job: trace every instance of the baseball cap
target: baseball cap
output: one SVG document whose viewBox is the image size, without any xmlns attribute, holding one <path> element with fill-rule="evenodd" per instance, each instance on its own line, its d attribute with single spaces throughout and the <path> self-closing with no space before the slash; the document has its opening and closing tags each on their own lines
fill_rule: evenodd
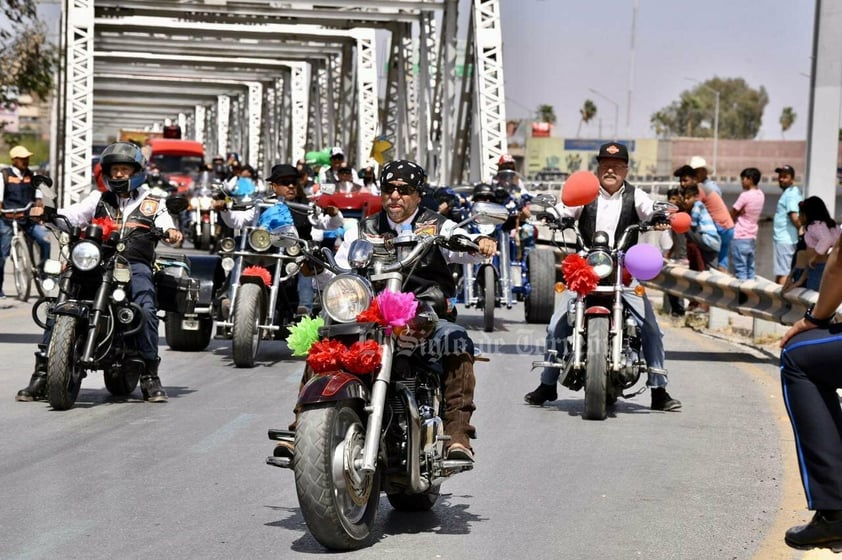
<svg viewBox="0 0 842 560">
<path fill-rule="evenodd" d="M 279 164 L 272 167 L 270 175 L 268 179 L 269 183 L 288 184 L 288 182 L 296 182 L 299 176 L 298 170 L 294 166 L 287 164 Z"/>
<path fill-rule="evenodd" d="M 341 147 L 336 146 L 338 147 L 335 147 L 331 148 L 330 154 L 330 158 L 332 159 L 336 157 L 340 157 L 344 158 L 345 156 L 344 152 Z"/>
<path fill-rule="evenodd" d="M 597 161 L 608 158 L 613 158 L 622 160 L 628 163 L 629 159 L 628 148 L 623 144 L 611 142 L 601 145 L 597 157 Z"/>
<path fill-rule="evenodd" d="M 694 169 L 706 168 L 707 164 L 705 159 L 699 156 L 694 156 L 690 159 L 689 166 Z"/>
<path fill-rule="evenodd" d="M 34 154 L 28 150 L 28 149 L 21 145 L 17 145 L 11 149 L 9 153 L 11 159 L 22 158 L 26 158 L 30 157 Z"/>
<path fill-rule="evenodd" d="M 795 177 L 795 173 L 794 168 L 790 165 L 787 164 L 782 166 L 775 169 L 775 172 L 779 174 L 783 173 L 788 174 L 793 177 Z"/>
</svg>

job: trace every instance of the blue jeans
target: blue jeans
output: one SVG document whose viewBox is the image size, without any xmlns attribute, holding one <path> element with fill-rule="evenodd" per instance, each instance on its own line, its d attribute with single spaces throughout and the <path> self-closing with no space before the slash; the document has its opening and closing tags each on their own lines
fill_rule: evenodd
<svg viewBox="0 0 842 560">
<path fill-rule="evenodd" d="M 623 293 L 623 300 L 640 328 L 643 354 L 649 368 L 647 385 L 651 387 L 666 387 L 668 381 L 665 373 L 658 373 L 652 370 L 664 370 L 665 352 L 663 344 L 663 334 L 658 325 L 654 310 L 646 296 L 638 296 L 632 293 Z M 573 327 L 569 325 L 567 317 L 568 303 L 576 297 L 575 292 L 568 290 L 562 293 L 558 307 L 553 315 L 547 328 L 546 350 L 557 350 L 559 359 L 565 358 L 567 351 L 567 338 L 572 335 Z M 558 381 L 561 372 L 560 368 L 544 368 L 541 377 L 541 384 L 555 385 Z M 545 360 L 551 360 L 551 356 L 545 353 Z"/>
<path fill-rule="evenodd" d="M 735 278 L 743 280 L 753 279 L 756 277 L 755 266 L 756 240 L 752 238 L 739 239 L 733 239 L 731 242 L 731 256 Z"/>
<path fill-rule="evenodd" d="M 721 243 L 718 258 L 718 265 L 727 271 L 729 264 L 729 256 L 730 248 L 734 235 L 734 228 L 726 229 L 717 226 L 717 231 L 719 234 Z"/>
<path fill-rule="evenodd" d="M 51 249 L 48 231 L 44 226 L 28 221 L 19 226 L 33 241 L 38 244 L 40 251 L 40 261 L 37 263 L 39 270 L 43 270 L 44 262 L 49 258 Z M 5 268 L 6 259 L 10 256 L 13 233 L 11 221 L 0 218 L 0 291 L 2 291 L 3 279 L 3 272 Z"/>
<path fill-rule="evenodd" d="M 314 276 L 306 276 L 299 271 L 297 278 L 297 284 L 298 302 L 299 306 L 307 307 L 308 311 L 312 311 L 314 300 Z"/>
</svg>

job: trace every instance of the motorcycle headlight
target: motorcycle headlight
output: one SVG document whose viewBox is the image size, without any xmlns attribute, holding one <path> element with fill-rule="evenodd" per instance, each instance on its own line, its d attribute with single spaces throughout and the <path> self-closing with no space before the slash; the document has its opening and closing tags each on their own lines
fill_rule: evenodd
<svg viewBox="0 0 842 560">
<path fill-rule="evenodd" d="M 221 263 L 222 268 L 225 272 L 229 272 L 235 267 L 235 262 L 233 258 L 228 256 L 222 258 Z"/>
<path fill-rule="evenodd" d="M 587 262 L 594 270 L 600 278 L 604 278 L 610 275 L 614 268 L 614 263 L 610 254 L 603 251 L 594 251 L 587 256 Z"/>
<path fill-rule="evenodd" d="M 227 237 L 220 240 L 220 252 L 233 252 L 236 246 L 234 238 Z"/>
<path fill-rule="evenodd" d="M 322 293 L 322 305 L 326 313 L 335 321 L 341 323 L 349 323 L 356 321 L 356 316 L 366 310 L 370 305 L 373 295 L 367 282 L 357 275 L 343 274 L 334 277 L 327 283 Z"/>
<path fill-rule="evenodd" d="M 89 271 L 93 269 L 99 264 L 101 257 L 101 252 L 99 247 L 93 242 L 83 241 L 74 246 L 71 252 L 71 261 L 74 267 L 82 271 Z"/>
<path fill-rule="evenodd" d="M 56 286 L 55 280 L 51 277 L 46 277 L 41 280 L 41 287 L 45 292 L 49 292 L 53 290 Z"/>
<path fill-rule="evenodd" d="M 249 233 L 248 242 L 250 246 L 254 251 L 261 252 L 267 250 L 271 245 L 271 237 L 269 232 L 264 229 L 254 229 Z"/>
<path fill-rule="evenodd" d="M 300 245 L 296 244 L 285 248 L 284 250 L 287 255 L 294 257 L 298 256 L 301 252 L 301 248 Z"/>
</svg>

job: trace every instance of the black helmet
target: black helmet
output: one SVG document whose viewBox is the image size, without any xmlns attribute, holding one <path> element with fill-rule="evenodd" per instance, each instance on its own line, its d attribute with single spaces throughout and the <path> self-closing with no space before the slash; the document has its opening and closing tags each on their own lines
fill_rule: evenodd
<svg viewBox="0 0 842 560">
<path fill-rule="evenodd" d="M 490 185 L 483 183 L 478 183 L 474 188 L 472 194 L 472 202 L 495 202 L 495 197 L 494 188 Z"/>
<path fill-rule="evenodd" d="M 110 190 L 115 193 L 128 192 L 136 189 L 146 181 L 146 171 L 147 161 L 141 150 L 137 145 L 126 142 L 119 142 L 108 145 L 103 151 L 100 158 L 103 179 Z M 111 179 L 111 167 L 115 164 L 127 164 L 133 167 L 134 171 L 129 179 Z"/>
</svg>

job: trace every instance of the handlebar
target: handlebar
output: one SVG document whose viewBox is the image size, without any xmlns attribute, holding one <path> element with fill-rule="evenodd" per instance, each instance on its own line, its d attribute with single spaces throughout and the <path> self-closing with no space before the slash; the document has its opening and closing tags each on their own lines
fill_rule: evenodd
<svg viewBox="0 0 842 560">
<path fill-rule="evenodd" d="M 12 214 L 21 214 L 26 212 L 32 208 L 34 202 L 29 202 L 27 205 L 21 208 L 10 208 L 8 209 L 4 208 L 0 208 L 0 213 L 5 215 Z"/>
</svg>

